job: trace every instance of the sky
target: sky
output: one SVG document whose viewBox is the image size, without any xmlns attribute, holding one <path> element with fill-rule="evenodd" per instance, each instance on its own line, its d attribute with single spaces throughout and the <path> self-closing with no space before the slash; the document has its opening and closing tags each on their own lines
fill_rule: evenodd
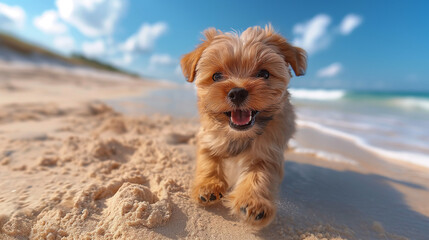
<svg viewBox="0 0 429 240">
<path fill-rule="evenodd" d="M 208 27 L 214 27 L 223 31 L 242 31 L 251 26 L 264 26 L 269 23 L 293 44 L 304 48 L 308 53 L 308 67 L 306 75 L 292 79 L 290 87 L 390 91 L 429 91 L 429 1 L 342 1 L 338 0 L 326 1 L 253 1 L 230 1 L 224 0 L 214 1 L 116 0 L 0 0 L 0 31 L 7 32 L 65 55 L 80 53 L 148 77 L 184 83 L 179 64 L 181 56 L 193 50 L 202 37 L 201 32 Z"/>
</svg>

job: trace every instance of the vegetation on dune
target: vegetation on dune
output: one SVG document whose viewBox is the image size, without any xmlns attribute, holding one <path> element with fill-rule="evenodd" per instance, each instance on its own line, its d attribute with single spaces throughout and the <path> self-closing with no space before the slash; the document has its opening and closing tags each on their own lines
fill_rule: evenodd
<svg viewBox="0 0 429 240">
<path fill-rule="evenodd" d="M 28 55 L 35 54 L 43 56 L 57 60 L 68 64 L 82 66 L 90 67 L 96 69 L 103 70 L 120 73 L 135 77 L 138 77 L 138 75 L 134 73 L 124 70 L 118 68 L 112 65 L 93 59 L 87 57 L 77 53 L 73 53 L 70 57 L 64 56 L 44 48 L 31 43 L 26 42 L 14 36 L 4 33 L 0 33 L 0 45 L 12 50 L 23 55 Z"/>
</svg>

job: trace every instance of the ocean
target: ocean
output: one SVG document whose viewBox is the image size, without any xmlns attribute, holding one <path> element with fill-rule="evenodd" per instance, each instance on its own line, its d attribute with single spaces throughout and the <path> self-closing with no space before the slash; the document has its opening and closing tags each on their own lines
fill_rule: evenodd
<svg viewBox="0 0 429 240">
<path fill-rule="evenodd" d="M 354 143 L 360 147 L 386 158 L 410 163 L 421 166 L 429 167 L 429 93 L 384 92 L 359 91 L 316 89 L 305 89 L 291 88 L 290 91 L 297 115 L 297 126 L 309 127 Z M 176 88 L 155 90 L 141 97 L 124 99 L 108 102 L 117 109 L 128 114 L 150 114 L 154 113 L 169 114 L 178 117 L 197 117 L 196 100 L 194 85 L 186 85 Z M 336 158 L 335 153 L 327 153 L 319 149 L 311 149 L 315 154 L 326 155 Z"/>
<path fill-rule="evenodd" d="M 344 90 L 309 89 L 290 89 L 292 100 L 298 116 L 297 125 L 310 126 L 326 133 L 338 136 L 348 141 L 352 141 L 359 146 L 367 150 L 388 158 L 412 163 L 418 165 L 429 167 L 429 94 L 417 93 L 348 91 Z"/>
</svg>

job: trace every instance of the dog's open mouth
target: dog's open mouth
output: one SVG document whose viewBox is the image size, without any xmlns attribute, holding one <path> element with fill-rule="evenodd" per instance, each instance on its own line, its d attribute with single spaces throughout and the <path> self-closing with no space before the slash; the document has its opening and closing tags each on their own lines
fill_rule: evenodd
<svg viewBox="0 0 429 240">
<path fill-rule="evenodd" d="M 236 110 L 229 112 L 225 112 L 225 113 L 230 119 L 229 123 L 230 127 L 236 130 L 246 130 L 250 128 L 254 125 L 256 115 L 260 112 L 253 110 Z"/>
</svg>

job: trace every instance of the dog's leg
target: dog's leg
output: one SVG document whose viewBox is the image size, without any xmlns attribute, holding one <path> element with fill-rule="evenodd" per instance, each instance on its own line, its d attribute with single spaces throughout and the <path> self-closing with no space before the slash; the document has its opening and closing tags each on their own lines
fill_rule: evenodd
<svg viewBox="0 0 429 240">
<path fill-rule="evenodd" d="M 197 159 L 196 173 L 193 186 L 192 193 L 192 198 L 202 205 L 209 205 L 218 202 L 221 198 L 225 196 L 225 191 L 227 186 L 221 165 L 222 164 L 220 159 L 209 155 L 208 151 L 204 149 L 199 149 Z"/>
<path fill-rule="evenodd" d="M 273 219 L 275 215 L 276 207 L 274 202 L 276 195 L 283 173 L 281 161 L 277 164 L 272 162 L 268 162 L 260 160 L 249 166 L 246 169 L 242 174 L 234 190 L 226 197 L 226 205 L 231 208 L 231 212 L 241 217 L 246 222 L 257 228 L 261 228 L 268 225 Z"/>
</svg>

